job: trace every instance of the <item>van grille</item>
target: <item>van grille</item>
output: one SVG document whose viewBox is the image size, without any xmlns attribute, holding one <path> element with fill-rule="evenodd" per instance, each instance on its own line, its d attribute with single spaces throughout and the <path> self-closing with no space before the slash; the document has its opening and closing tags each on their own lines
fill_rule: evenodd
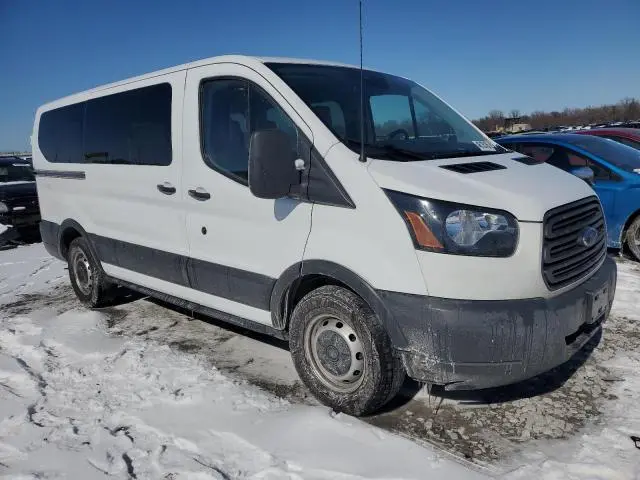
<svg viewBox="0 0 640 480">
<path fill-rule="evenodd" d="M 542 263 L 543 277 L 548 288 L 554 290 L 568 285 L 585 277 L 600 265 L 606 254 L 606 226 L 600 203 L 596 197 L 590 197 L 585 199 L 552 209 L 545 214 L 543 229 L 544 238 L 543 242 Z M 597 230 L 596 242 L 586 247 L 581 240 L 584 232 L 589 226 Z"/>
</svg>

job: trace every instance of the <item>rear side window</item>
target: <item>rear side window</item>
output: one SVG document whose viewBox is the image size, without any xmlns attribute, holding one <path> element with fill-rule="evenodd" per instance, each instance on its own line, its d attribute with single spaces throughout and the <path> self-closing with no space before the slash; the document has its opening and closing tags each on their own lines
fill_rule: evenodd
<svg viewBox="0 0 640 480">
<path fill-rule="evenodd" d="M 89 100 L 86 104 L 84 142 L 84 162 L 89 163 L 98 163 L 166 166 L 172 162 L 171 135 L 171 86 L 167 83 L 152 86 Z"/>
<path fill-rule="evenodd" d="M 166 83 L 128 91 L 103 97 L 45 112 L 41 117 L 39 129 L 39 147 L 47 161 L 54 163 L 93 163 L 167 166 L 172 162 L 171 128 L 171 86 Z"/>
<path fill-rule="evenodd" d="M 83 125 L 84 103 L 80 103 L 63 107 L 43 113 L 40 120 L 38 139 L 39 147 L 47 161 L 54 163 L 81 163 L 83 159 Z"/>
</svg>

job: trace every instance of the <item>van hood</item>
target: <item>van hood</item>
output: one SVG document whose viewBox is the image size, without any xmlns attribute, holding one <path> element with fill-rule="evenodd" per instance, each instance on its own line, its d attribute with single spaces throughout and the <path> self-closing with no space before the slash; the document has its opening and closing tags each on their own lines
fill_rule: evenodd
<svg viewBox="0 0 640 480">
<path fill-rule="evenodd" d="M 406 162 L 371 159 L 368 169 L 371 175 L 378 185 L 383 188 L 423 197 L 508 211 L 521 221 L 541 222 L 546 212 L 555 207 L 587 197 L 595 195 L 594 190 L 582 180 L 553 166 L 545 164 L 528 164 L 518 161 L 523 156 L 512 153 L 460 158 Z M 480 162 L 488 162 L 499 166 L 477 165 L 469 165 Z M 480 172 L 482 166 L 493 169 Z M 472 173 L 460 173 L 464 171 Z"/>
</svg>

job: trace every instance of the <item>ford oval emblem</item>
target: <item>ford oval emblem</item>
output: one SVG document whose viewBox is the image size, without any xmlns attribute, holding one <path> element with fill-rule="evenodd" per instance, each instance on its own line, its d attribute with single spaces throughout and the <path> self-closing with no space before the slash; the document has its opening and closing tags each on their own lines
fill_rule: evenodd
<svg viewBox="0 0 640 480">
<path fill-rule="evenodd" d="M 578 238 L 578 243 L 583 246 L 588 248 L 593 246 L 596 242 L 599 234 L 598 230 L 592 227 L 586 227 L 581 233 Z"/>
</svg>

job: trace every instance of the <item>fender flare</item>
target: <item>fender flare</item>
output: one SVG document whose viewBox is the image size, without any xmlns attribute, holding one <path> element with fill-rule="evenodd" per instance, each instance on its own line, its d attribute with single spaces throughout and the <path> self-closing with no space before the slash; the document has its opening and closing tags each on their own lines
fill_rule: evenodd
<svg viewBox="0 0 640 480">
<path fill-rule="evenodd" d="M 58 234 L 58 246 L 61 256 L 66 257 L 66 248 L 63 243 L 64 234 L 67 230 L 72 229 L 78 232 L 82 237 L 86 239 L 88 245 L 91 252 L 90 252 L 97 264 L 102 268 L 101 262 L 94 245 L 90 234 L 76 221 L 72 219 L 65 219 L 60 226 Z"/>
<path fill-rule="evenodd" d="M 279 330 L 287 330 L 290 313 L 288 303 L 291 294 L 295 290 L 303 279 L 308 276 L 317 275 L 334 280 L 338 283 L 344 285 L 362 298 L 380 319 L 391 339 L 394 347 L 401 348 L 407 345 L 407 340 L 398 325 L 392 313 L 388 308 L 380 293 L 365 280 L 356 273 L 345 267 L 329 261 L 321 260 L 307 260 L 299 262 L 286 269 L 277 280 L 272 290 L 270 306 L 273 327 Z"/>
</svg>

